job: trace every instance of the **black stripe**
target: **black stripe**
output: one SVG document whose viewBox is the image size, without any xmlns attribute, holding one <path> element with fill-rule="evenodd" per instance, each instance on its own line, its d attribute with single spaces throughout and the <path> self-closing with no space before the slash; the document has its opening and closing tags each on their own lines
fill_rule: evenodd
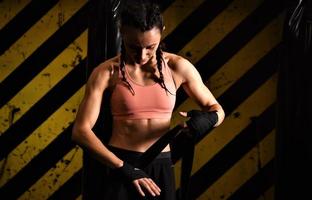
<svg viewBox="0 0 312 200">
<path fill-rule="evenodd" d="M 265 114 L 266 117 L 256 118 L 256 120 L 241 133 L 212 159 L 206 163 L 204 167 L 197 172 L 191 179 L 190 185 L 200 182 L 200 186 L 196 185 L 196 188 L 191 188 L 190 193 L 192 197 L 197 197 L 215 181 L 228 169 L 246 152 L 254 146 L 252 140 L 247 142 L 248 144 L 243 145 L 247 139 L 252 139 L 250 135 L 248 136 L 247 132 L 249 133 L 251 128 L 251 133 L 254 129 L 258 130 L 260 128 L 267 128 L 266 126 L 259 127 L 259 124 L 264 123 L 269 126 L 268 130 L 262 130 L 261 133 L 264 132 L 268 133 L 274 126 L 274 110 L 272 105 L 269 110 L 270 115 Z M 254 91 L 262 85 L 277 69 L 277 60 L 280 48 L 280 46 L 278 46 L 273 49 L 254 66 L 241 78 L 222 95 L 218 100 L 226 111 L 226 116 L 230 113 Z M 256 143 L 261 140 L 262 134 L 261 136 L 255 135 L 258 137 L 254 139 L 255 145 Z M 229 157 L 225 157 L 225 155 L 231 155 Z M 175 162 L 178 158 L 173 158 Z M 236 154 L 238 158 L 234 159 Z M 212 173 L 207 175 L 204 173 L 211 173 Z M 201 180 L 202 177 L 206 180 Z M 268 111 L 264 112 L 268 114 Z M 240 152 L 244 153 L 239 154 Z"/>
<path fill-rule="evenodd" d="M 220 68 L 247 43 L 251 39 L 269 23 L 273 19 L 277 17 L 282 11 L 282 7 L 278 5 L 275 1 L 264 1 L 258 8 L 247 17 L 232 31 L 220 42 L 199 61 L 195 65 L 197 69 L 201 75 L 203 80 L 207 80 Z M 188 97 L 184 90 L 179 90 L 177 94 L 177 99 L 175 107 L 176 108 L 182 104 Z"/>
<path fill-rule="evenodd" d="M 0 55 L 1 55 L 17 40 L 34 24 L 46 14 L 58 1 L 56 0 L 45 0 L 44 2 L 41 0 L 33 0 L 20 12 L 9 22 L 0 31 Z"/>
<path fill-rule="evenodd" d="M 280 51 L 280 44 L 274 48 L 265 56 L 261 59 L 250 69 L 237 81 L 222 95 L 218 99 L 225 111 L 226 115 L 227 115 L 234 111 L 235 108 L 241 103 L 253 92 L 257 89 L 266 81 L 277 71 L 278 63 L 278 58 Z"/>
<path fill-rule="evenodd" d="M 191 177 L 190 182 L 190 196 L 195 199 L 206 190 L 228 170 L 236 163 L 257 144 L 267 135 L 274 129 L 275 125 L 275 104 L 273 104 L 259 116 L 254 118 L 251 123 L 230 142 L 218 153 L 201 168 Z"/>
<path fill-rule="evenodd" d="M 274 183 L 275 172 L 274 171 L 274 159 L 267 164 L 262 168 L 261 168 L 257 174 L 256 174 L 229 197 L 228 200 L 240 200 L 245 199 L 252 200 L 256 200 L 270 188 Z"/>
<path fill-rule="evenodd" d="M 54 34 L 43 44 L 29 57 L 16 69 L 4 80 L 0 83 L 0 108 L 8 101 L 43 69 L 69 45 L 74 40 L 84 31 L 87 29 L 87 23 L 89 3 L 84 6 L 73 16 Z"/>
<path fill-rule="evenodd" d="M 156 0 L 156 4 L 157 2 L 161 10 L 161 12 L 163 12 L 170 6 L 171 6 L 174 1 L 175 0 L 164 0 L 166 1 L 162 0 Z"/>
<path fill-rule="evenodd" d="M 78 89 L 82 87 L 85 82 L 85 79 L 80 77 L 85 74 L 86 68 L 86 64 L 85 60 L 83 60 L 55 86 L 27 112 L 7 130 L 1 135 L 0 146 L 0 160 L 6 156 L 18 145 L 28 136 L 56 110 L 74 94 Z"/>
<path fill-rule="evenodd" d="M 223 108 L 225 112 L 226 116 L 234 111 L 234 109 L 259 87 L 274 74 L 277 70 L 277 56 L 280 50 L 279 46 L 273 49 L 254 66 L 248 71 L 237 81 L 222 95 L 218 99 Z M 181 153 L 179 154 L 177 153 L 172 156 L 172 160 L 175 164 L 181 157 Z"/>
<path fill-rule="evenodd" d="M 81 169 L 73 175 L 69 180 L 49 197 L 48 200 L 54 200 L 52 199 L 58 200 L 62 200 L 60 199 L 67 200 L 74 200 L 78 198 L 81 193 L 82 189 L 82 169 Z"/>
<path fill-rule="evenodd" d="M 50 169 L 55 166 L 56 162 L 57 162 L 68 152 L 76 146 L 71 140 L 71 135 L 72 125 L 71 125 L 54 140 L 41 152 L 33 159 L 23 168 L 10 180 L 0 189 L 0 194 L 8 199 L 16 199 L 26 191 L 30 187 L 41 177 Z"/>
<path fill-rule="evenodd" d="M 166 45 L 168 51 L 177 53 L 181 48 L 197 34 L 212 20 L 230 4 L 234 0 L 212 0 L 210 1 L 206 0 L 194 11 L 180 24 L 168 35 L 167 35 L 163 41 Z"/>
</svg>

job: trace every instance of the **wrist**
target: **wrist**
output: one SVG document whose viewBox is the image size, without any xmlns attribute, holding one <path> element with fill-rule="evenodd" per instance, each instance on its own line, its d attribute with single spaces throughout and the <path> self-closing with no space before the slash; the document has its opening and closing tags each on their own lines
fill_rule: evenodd
<svg viewBox="0 0 312 200">
<path fill-rule="evenodd" d="M 217 111 L 212 111 L 215 112 L 217 116 L 217 120 L 213 127 L 217 127 L 219 125 L 220 113 Z"/>
<path fill-rule="evenodd" d="M 130 164 L 126 162 L 123 162 L 123 165 L 119 168 L 117 168 L 118 171 L 124 175 L 127 179 L 132 181 L 133 180 L 143 178 L 147 178 L 148 176 L 145 172 L 138 168 L 136 168 Z"/>
<path fill-rule="evenodd" d="M 206 111 L 194 110 L 190 110 L 187 115 L 191 118 L 186 122 L 191 131 L 194 132 L 195 136 L 195 137 L 200 138 L 205 134 L 209 132 L 217 123 L 218 121 L 218 115 L 217 111 Z"/>
<path fill-rule="evenodd" d="M 124 163 L 122 160 L 117 161 L 119 162 L 114 163 L 113 168 L 117 168 L 116 169 L 123 167 Z"/>
</svg>

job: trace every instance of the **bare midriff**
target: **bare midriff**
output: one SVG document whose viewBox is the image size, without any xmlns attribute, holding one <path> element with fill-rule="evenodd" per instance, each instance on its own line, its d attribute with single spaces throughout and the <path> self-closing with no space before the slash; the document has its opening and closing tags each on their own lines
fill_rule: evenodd
<svg viewBox="0 0 312 200">
<path fill-rule="evenodd" d="M 160 118 L 154 119 L 118 119 L 113 120 L 113 126 L 112 135 L 109 144 L 112 146 L 134 151 L 140 152 L 144 152 L 163 135 L 169 130 L 170 126 L 170 118 L 166 119 Z M 168 144 L 163 150 L 163 152 L 171 150 Z"/>
</svg>

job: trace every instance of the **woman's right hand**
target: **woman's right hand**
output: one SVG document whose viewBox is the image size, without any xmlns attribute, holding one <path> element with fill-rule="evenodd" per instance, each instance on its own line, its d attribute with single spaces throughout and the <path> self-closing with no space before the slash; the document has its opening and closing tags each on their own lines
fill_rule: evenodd
<svg viewBox="0 0 312 200">
<path fill-rule="evenodd" d="M 143 196 L 145 196 L 144 190 L 145 191 L 149 192 L 152 196 L 159 196 L 161 191 L 160 189 L 154 181 L 150 178 L 141 178 L 133 181 L 133 183 L 138 192 Z"/>
<path fill-rule="evenodd" d="M 139 193 L 143 196 L 145 196 L 144 190 L 145 191 L 149 192 L 152 196 L 160 195 L 160 189 L 152 179 L 142 170 L 138 168 L 134 167 L 130 164 L 126 162 L 123 162 L 122 166 L 116 169 L 119 170 L 128 180 L 132 181 L 135 187 Z"/>
</svg>

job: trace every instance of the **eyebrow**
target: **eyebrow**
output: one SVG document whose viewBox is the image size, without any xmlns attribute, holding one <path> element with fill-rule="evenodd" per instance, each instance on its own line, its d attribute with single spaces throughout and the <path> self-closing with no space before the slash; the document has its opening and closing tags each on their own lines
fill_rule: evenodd
<svg viewBox="0 0 312 200">
<path fill-rule="evenodd" d="M 128 44 L 130 47 L 141 48 L 141 46 L 133 44 Z M 151 44 L 145 47 L 145 48 L 154 46 L 158 43 L 155 43 Z"/>
</svg>

